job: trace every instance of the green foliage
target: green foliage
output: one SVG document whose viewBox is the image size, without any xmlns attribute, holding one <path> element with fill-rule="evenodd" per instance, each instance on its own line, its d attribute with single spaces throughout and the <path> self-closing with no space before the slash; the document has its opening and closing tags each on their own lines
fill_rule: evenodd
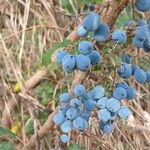
<svg viewBox="0 0 150 150">
<path fill-rule="evenodd" d="M 48 114 L 44 113 L 45 112 L 40 111 L 38 115 L 38 119 L 42 122 L 40 123 L 45 123 L 48 117 Z"/>
<path fill-rule="evenodd" d="M 61 42 L 57 42 L 59 43 L 54 44 L 52 48 L 43 54 L 42 59 L 42 64 L 46 66 L 51 63 L 51 57 L 52 55 L 57 49 L 65 47 L 69 45 L 70 43 L 71 45 L 71 41 L 66 39 L 65 39 Z"/>
<path fill-rule="evenodd" d="M 116 28 L 120 28 L 123 27 L 125 22 L 132 19 L 131 15 L 128 11 L 128 7 L 127 9 L 125 9 L 124 13 L 119 16 L 116 22 L 115 26 Z"/>
<path fill-rule="evenodd" d="M 14 134 L 14 133 L 7 129 L 0 126 L 0 137 L 4 136 L 8 136 L 13 138 L 17 136 Z"/>
<path fill-rule="evenodd" d="M 67 149 L 72 150 L 86 150 L 86 148 L 83 148 L 76 144 L 72 144 L 68 146 L 70 147 Z"/>
<path fill-rule="evenodd" d="M 15 150 L 14 145 L 9 142 L 0 142 L 0 150 Z"/>
<path fill-rule="evenodd" d="M 28 135 L 33 134 L 34 133 L 34 129 L 33 120 L 30 118 L 29 118 L 26 123 L 25 126 L 25 134 Z"/>
</svg>

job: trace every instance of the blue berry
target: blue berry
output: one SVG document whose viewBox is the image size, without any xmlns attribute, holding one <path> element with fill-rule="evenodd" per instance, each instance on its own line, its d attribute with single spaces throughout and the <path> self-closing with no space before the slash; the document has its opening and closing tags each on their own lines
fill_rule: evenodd
<svg viewBox="0 0 150 150">
<path fill-rule="evenodd" d="M 126 63 L 130 64 L 132 60 L 132 57 L 128 54 L 123 54 L 122 57 L 122 61 Z"/>
<path fill-rule="evenodd" d="M 78 97 L 79 97 L 83 96 L 86 92 L 86 90 L 84 86 L 80 84 L 79 84 L 75 86 L 74 89 L 74 94 Z"/>
<path fill-rule="evenodd" d="M 65 116 L 64 116 L 63 112 L 58 112 L 53 118 L 53 122 L 57 125 L 61 125 L 64 121 L 65 120 Z"/>
<path fill-rule="evenodd" d="M 84 101 L 84 108 L 89 111 L 92 111 L 95 107 L 96 106 L 95 102 L 89 99 L 88 99 Z"/>
<path fill-rule="evenodd" d="M 81 54 L 86 55 L 90 53 L 91 53 L 94 48 L 93 43 L 86 41 L 81 41 L 78 45 L 78 49 Z"/>
<path fill-rule="evenodd" d="M 65 144 L 66 143 L 69 141 L 69 138 L 66 134 L 62 134 L 60 137 L 61 142 Z"/>
<path fill-rule="evenodd" d="M 62 60 L 62 64 L 64 71 L 68 70 L 67 71 L 71 70 L 75 68 L 76 62 L 75 57 L 72 55 L 68 55 L 64 56 Z"/>
<path fill-rule="evenodd" d="M 100 42 L 104 42 L 109 38 L 110 34 L 110 29 L 108 25 L 106 24 L 100 24 L 99 28 L 93 33 L 93 36 L 96 41 Z"/>
<path fill-rule="evenodd" d="M 61 130 L 65 133 L 69 133 L 72 129 L 72 122 L 70 120 L 66 120 L 62 125 L 61 123 Z"/>
<path fill-rule="evenodd" d="M 100 25 L 100 17 L 97 13 L 93 12 L 92 12 L 88 14 L 83 20 L 82 24 L 84 28 L 88 31 L 93 31 L 97 30 Z"/>
<path fill-rule="evenodd" d="M 95 7 L 96 4 L 91 2 L 88 4 L 88 9 L 89 7 L 90 11 L 94 11 Z"/>
<path fill-rule="evenodd" d="M 100 108 L 105 108 L 106 106 L 106 105 L 108 98 L 107 97 L 104 97 L 100 98 L 97 102 L 97 107 Z"/>
<path fill-rule="evenodd" d="M 73 108 L 69 108 L 66 112 L 66 117 L 71 120 L 75 119 L 76 118 L 78 114 L 77 109 L 76 109 L 72 107 Z"/>
<path fill-rule="evenodd" d="M 116 125 L 112 124 L 108 123 L 109 124 L 105 124 L 102 129 L 103 134 L 109 134 L 114 130 L 115 126 Z"/>
<path fill-rule="evenodd" d="M 138 19 L 136 22 L 137 26 L 146 26 L 147 25 L 147 21 L 143 19 Z"/>
<path fill-rule="evenodd" d="M 77 32 L 80 37 L 85 37 L 86 36 L 88 32 L 87 31 L 83 26 L 79 26 Z"/>
<path fill-rule="evenodd" d="M 117 112 L 120 108 L 120 103 L 117 99 L 113 98 L 111 98 L 107 100 L 107 109 L 112 112 Z"/>
<path fill-rule="evenodd" d="M 136 37 L 134 37 L 133 40 L 133 45 L 137 47 L 138 48 L 143 48 L 143 45 L 144 41 L 139 39 Z"/>
<path fill-rule="evenodd" d="M 92 114 L 88 113 L 83 112 L 80 116 L 82 118 L 86 120 L 87 121 L 89 121 L 89 118 L 92 116 L 90 115 Z"/>
<path fill-rule="evenodd" d="M 59 98 L 60 102 L 66 103 L 70 101 L 71 97 L 69 94 L 70 93 L 64 93 L 60 95 Z"/>
<path fill-rule="evenodd" d="M 95 51 L 93 51 L 87 55 L 90 59 L 91 63 L 91 65 L 95 65 L 101 62 L 102 58 L 99 52 L 94 50 Z"/>
<path fill-rule="evenodd" d="M 144 41 L 143 46 L 143 48 L 145 52 L 150 53 L 150 36 Z"/>
<path fill-rule="evenodd" d="M 56 52 L 56 57 L 57 63 L 62 64 L 62 59 L 67 55 L 68 55 L 67 51 L 64 50 L 60 50 Z"/>
<path fill-rule="evenodd" d="M 70 100 L 70 106 L 76 108 L 80 107 L 81 103 L 81 101 L 79 99 L 75 98 L 74 98 Z"/>
<path fill-rule="evenodd" d="M 131 100 L 135 99 L 136 97 L 136 92 L 135 88 L 133 88 L 129 86 L 126 90 L 127 94 L 126 99 Z"/>
<path fill-rule="evenodd" d="M 90 69 L 91 65 L 91 63 L 89 57 L 85 56 L 85 55 L 80 54 L 76 56 L 76 65 L 79 70 L 84 71 L 88 71 Z"/>
<path fill-rule="evenodd" d="M 112 34 L 112 39 L 114 42 L 118 42 L 120 44 L 126 43 L 127 39 L 126 33 L 122 30 L 120 29 L 115 30 Z"/>
<path fill-rule="evenodd" d="M 92 96 L 96 99 L 100 99 L 101 98 L 105 95 L 105 91 L 104 87 L 103 87 L 99 85 L 99 86 L 94 87 L 92 91 L 91 89 L 91 92 Z"/>
<path fill-rule="evenodd" d="M 85 123 L 83 118 L 79 117 L 78 117 L 74 119 L 73 122 L 73 126 L 75 129 L 82 130 L 85 128 Z"/>
<path fill-rule="evenodd" d="M 135 6 L 138 11 L 145 12 L 150 10 L 150 1 L 148 0 L 136 0 L 135 5 Z"/>
<path fill-rule="evenodd" d="M 150 71 L 148 72 L 146 72 L 146 76 L 147 76 L 146 82 L 150 82 Z"/>
<path fill-rule="evenodd" d="M 139 67 L 137 65 L 133 65 L 131 66 L 132 70 L 132 75 L 134 75 L 135 70 L 139 69 Z"/>
<path fill-rule="evenodd" d="M 99 118 L 102 122 L 107 122 L 109 120 L 111 115 L 109 111 L 105 108 L 104 109 L 100 109 L 98 112 L 98 116 Z"/>
<path fill-rule="evenodd" d="M 137 69 L 136 71 L 135 69 L 134 75 L 135 79 L 138 83 L 142 83 L 146 82 L 147 77 L 145 71 L 141 69 Z"/>
<path fill-rule="evenodd" d="M 126 106 L 121 106 L 121 107 L 118 112 L 118 116 L 122 119 L 124 120 L 129 118 L 132 114 L 131 110 Z"/>
<path fill-rule="evenodd" d="M 141 41 L 145 41 L 147 36 L 149 32 L 148 28 L 144 26 L 141 26 L 137 27 L 137 28 L 135 32 L 135 37 Z"/>
<path fill-rule="evenodd" d="M 128 88 L 128 84 L 127 84 L 124 82 L 119 82 L 121 83 L 117 83 L 115 87 L 118 88 L 116 87 L 121 87 L 125 89 Z"/>
<path fill-rule="evenodd" d="M 125 89 L 121 87 L 119 87 L 115 88 L 115 90 L 113 92 L 114 99 L 115 98 L 118 100 L 122 100 L 126 98 L 127 94 L 126 90 Z"/>
<path fill-rule="evenodd" d="M 132 74 L 132 69 L 130 64 L 124 63 L 118 68 L 118 73 L 120 77 L 125 78 L 127 78 L 131 76 Z"/>
</svg>

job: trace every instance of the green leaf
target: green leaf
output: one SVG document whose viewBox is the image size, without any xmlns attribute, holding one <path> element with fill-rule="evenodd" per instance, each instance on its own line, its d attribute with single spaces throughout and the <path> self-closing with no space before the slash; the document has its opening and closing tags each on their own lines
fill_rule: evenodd
<svg viewBox="0 0 150 150">
<path fill-rule="evenodd" d="M 70 145 L 69 146 L 69 150 L 86 150 L 86 148 L 83 148 L 76 144 L 72 144 Z"/>
<path fill-rule="evenodd" d="M 14 133 L 7 129 L 0 126 L 0 137 L 6 135 L 14 138 L 16 135 Z"/>
<path fill-rule="evenodd" d="M 70 43 L 71 45 L 71 41 L 66 39 L 62 40 L 64 41 L 54 44 L 52 48 L 43 54 L 42 59 L 42 64 L 46 66 L 51 63 L 51 57 L 52 55 L 57 49 L 65 47 L 69 45 Z"/>
<path fill-rule="evenodd" d="M 26 123 L 25 126 L 25 133 L 26 135 L 33 134 L 34 133 L 34 129 L 33 120 L 30 118 L 29 118 Z"/>
<path fill-rule="evenodd" d="M 8 142 L 0 142 L 0 149 L 3 150 L 15 150 L 14 145 Z"/>
</svg>

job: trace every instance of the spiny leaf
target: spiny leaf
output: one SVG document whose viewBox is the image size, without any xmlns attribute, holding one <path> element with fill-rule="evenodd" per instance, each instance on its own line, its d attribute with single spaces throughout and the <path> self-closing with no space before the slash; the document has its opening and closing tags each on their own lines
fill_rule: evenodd
<svg viewBox="0 0 150 150">
<path fill-rule="evenodd" d="M 86 148 L 83 148 L 76 144 L 72 144 L 70 145 L 69 146 L 69 150 L 86 150 Z"/>
<path fill-rule="evenodd" d="M 2 136 L 6 136 L 6 135 L 14 138 L 16 135 L 14 133 L 7 129 L 0 126 L 0 138 Z"/>
<path fill-rule="evenodd" d="M 3 150 L 15 150 L 14 145 L 8 142 L 0 142 L 0 149 Z"/>
<path fill-rule="evenodd" d="M 64 41 L 54 44 L 52 48 L 43 54 L 42 59 L 42 64 L 46 66 L 51 63 L 51 57 L 52 55 L 57 49 L 65 47 L 70 44 L 71 44 L 71 41 L 66 39 L 62 40 Z"/>
</svg>

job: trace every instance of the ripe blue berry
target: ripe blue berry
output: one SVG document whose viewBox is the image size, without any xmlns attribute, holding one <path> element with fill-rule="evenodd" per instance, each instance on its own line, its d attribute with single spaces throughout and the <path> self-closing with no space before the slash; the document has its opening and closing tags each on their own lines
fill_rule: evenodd
<svg viewBox="0 0 150 150">
<path fill-rule="evenodd" d="M 73 122 L 73 126 L 75 129 L 82 130 L 85 128 L 85 123 L 83 118 L 79 117 L 78 117 L 74 119 Z"/>
<path fill-rule="evenodd" d="M 122 61 L 126 63 L 130 64 L 132 60 L 132 57 L 128 54 L 123 54 L 122 57 Z"/>
<path fill-rule="evenodd" d="M 136 22 L 137 26 L 146 26 L 147 25 L 147 21 L 143 19 L 138 19 Z"/>
<path fill-rule="evenodd" d="M 91 90 L 92 97 L 96 98 L 94 99 L 99 99 L 103 97 L 105 95 L 105 91 L 104 87 L 103 87 L 99 85 L 99 86 L 94 87 L 93 90 Z"/>
<path fill-rule="evenodd" d="M 72 122 L 70 120 L 66 120 L 61 126 L 61 130 L 65 133 L 69 133 L 72 129 Z"/>
<path fill-rule="evenodd" d="M 118 68 L 118 73 L 120 77 L 125 78 L 127 78 L 131 76 L 132 74 L 132 69 L 130 64 L 124 63 Z"/>
<path fill-rule="evenodd" d="M 107 104 L 105 105 L 107 105 L 107 109 L 112 112 L 117 112 L 120 108 L 120 103 L 117 99 L 113 98 L 111 98 L 107 100 Z"/>
<path fill-rule="evenodd" d="M 150 10 L 150 1 L 148 0 L 136 0 L 135 5 L 135 6 L 138 11 L 145 12 Z"/>
<path fill-rule="evenodd" d="M 141 41 L 145 41 L 147 36 L 149 32 L 148 28 L 144 26 L 141 26 L 137 27 L 137 28 L 135 32 L 135 37 Z"/>
<path fill-rule="evenodd" d="M 95 65 L 101 62 L 102 58 L 99 52 L 94 50 L 92 52 L 87 55 L 90 59 L 91 63 L 91 65 Z"/>
<path fill-rule="evenodd" d="M 94 11 L 95 7 L 95 3 L 90 2 L 88 5 L 88 8 L 91 10 L 89 11 Z"/>
<path fill-rule="evenodd" d="M 75 119 L 76 118 L 78 114 L 77 109 L 76 109 L 72 107 L 73 108 L 69 108 L 66 112 L 66 117 L 71 120 Z"/>
<path fill-rule="evenodd" d="M 67 55 L 68 55 L 67 51 L 64 50 L 60 50 L 56 52 L 56 57 L 57 63 L 62 64 L 62 59 Z"/>
<path fill-rule="evenodd" d="M 78 97 L 79 97 L 83 96 L 86 92 L 86 90 L 84 86 L 80 84 L 79 84 L 75 86 L 74 89 L 74 94 Z"/>
<path fill-rule="evenodd" d="M 62 134 L 60 137 L 61 142 L 65 144 L 66 143 L 69 141 L 69 138 L 66 134 Z"/>
<path fill-rule="evenodd" d="M 145 52 L 150 53 L 150 36 L 144 41 L 143 46 L 143 48 Z"/>
<path fill-rule="evenodd" d="M 89 99 L 88 99 L 84 101 L 84 108 L 89 111 L 92 111 L 95 107 L 96 106 L 95 101 L 93 101 Z"/>
<path fill-rule="evenodd" d="M 75 98 L 74 98 L 70 100 L 70 106 L 76 108 L 80 107 L 81 103 L 81 101 L 79 99 Z"/>
<path fill-rule="evenodd" d="M 118 112 L 119 117 L 124 120 L 129 118 L 132 114 L 131 110 L 126 106 L 121 106 L 121 107 Z"/>
<path fill-rule="evenodd" d="M 106 105 L 108 98 L 107 97 L 104 97 L 100 98 L 97 102 L 97 107 L 100 108 L 105 108 L 106 106 Z"/>
<path fill-rule="evenodd" d="M 132 70 L 132 75 L 134 75 L 135 70 L 139 69 L 139 67 L 137 65 L 133 65 L 131 66 Z"/>
<path fill-rule="evenodd" d="M 62 64 L 64 71 L 68 70 L 67 71 L 71 70 L 75 68 L 76 62 L 75 57 L 72 55 L 68 55 L 64 56 L 62 60 Z"/>
<path fill-rule="evenodd" d="M 146 72 L 147 79 L 146 82 L 150 82 L 150 71 L 148 72 Z"/>
<path fill-rule="evenodd" d="M 61 125 L 64 121 L 65 120 L 65 116 L 64 116 L 63 112 L 59 111 L 53 118 L 53 122 L 57 125 Z"/>
<path fill-rule="evenodd" d="M 70 101 L 71 97 L 68 93 L 64 93 L 60 95 L 59 98 L 60 102 L 66 103 Z"/>
<path fill-rule="evenodd" d="M 121 87 L 125 89 L 128 88 L 128 84 L 127 84 L 124 82 L 119 82 L 121 83 L 117 83 L 115 87 L 118 88 L 116 87 Z"/>
<path fill-rule="evenodd" d="M 80 27 L 79 25 L 77 32 L 80 37 L 85 37 L 87 34 L 88 33 L 86 29 L 81 25 Z"/>
<path fill-rule="evenodd" d="M 142 83 L 146 82 L 147 77 L 145 71 L 141 69 L 137 69 L 136 71 L 135 69 L 134 75 L 135 79 L 138 83 Z"/>
<path fill-rule="evenodd" d="M 126 90 L 125 89 L 121 87 L 118 87 L 114 89 L 113 94 L 114 98 L 116 98 L 118 100 L 122 100 L 126 98 L 127 94 Z"/>
<path fill-rule="evenodd" d="M 96 41 L 100 42 L 104 42 L 109 38 L 110 34 L 110 29 L 108 25 L 106 24 L 100 24 L 99 28 L 93 33 L 93 36 Z"/>
<path fill-rule="evenodd" d="M 136 92 L 135 88 L 133 88 L 129 86 L 126 90 L 127 94 L 126 99 L 131 100 L 135 99 L 136 97 Z"/>
<path fill-rule="evenodd" d="M 93 31 L 97 30 L 100 25 L 100 17 L 97 13 L 93 12 L 92 12 L 88 14 L 84 19 L 82 23 L 83 27 L 88 31 Z"/>
<path fill-rule="evenodd" d="M 98 118 L 99 116 L 100 121 L 105 122 L 107 122 L 109 120 L 111 115 L 109 111 L 105 108 L 104 109 L 100 109 L 98 113 Z"/>
<path fill-rule="evenodd" d="M 112 39 L 114 42 L 118 42 L 120 44 L 126 43 L 127 38 L 126 34 L 123 30 L 119 29 L 115 30 L 112 34 Z"/>
<path fill-rule="evenodd" d="M 80 54 L 76 56 L 76 65 L 79 70 L 84 71 L 88 71 L 90 69 L 91 65 L 91 63 L 89 57 L 85 56 L 85 55 Z"/>
<path fill-rule="evenodd" d="M 136 37 L 134 37 L 133 40 L 133 45 L 137 47 L 138 48 L 143 48 L 143 43 L 144 43 L 143 39 L 141 40 Z"/>
<path fill-rule="evenodd" d="M 102 129 L 103 134 L 109 134 L 114 130 L 115 126 L 114 124 L 108 123 L 109 124 L 105 124 Z"/>
<path fill-rule="evenodd" d="M 94 47 L 93 48 L 93 43 L 86 41 L 81 41 L 78 45 L 78 49 L 81 54 L 86 55 L 92 52 L 92 51 Z"/>
</svg>

